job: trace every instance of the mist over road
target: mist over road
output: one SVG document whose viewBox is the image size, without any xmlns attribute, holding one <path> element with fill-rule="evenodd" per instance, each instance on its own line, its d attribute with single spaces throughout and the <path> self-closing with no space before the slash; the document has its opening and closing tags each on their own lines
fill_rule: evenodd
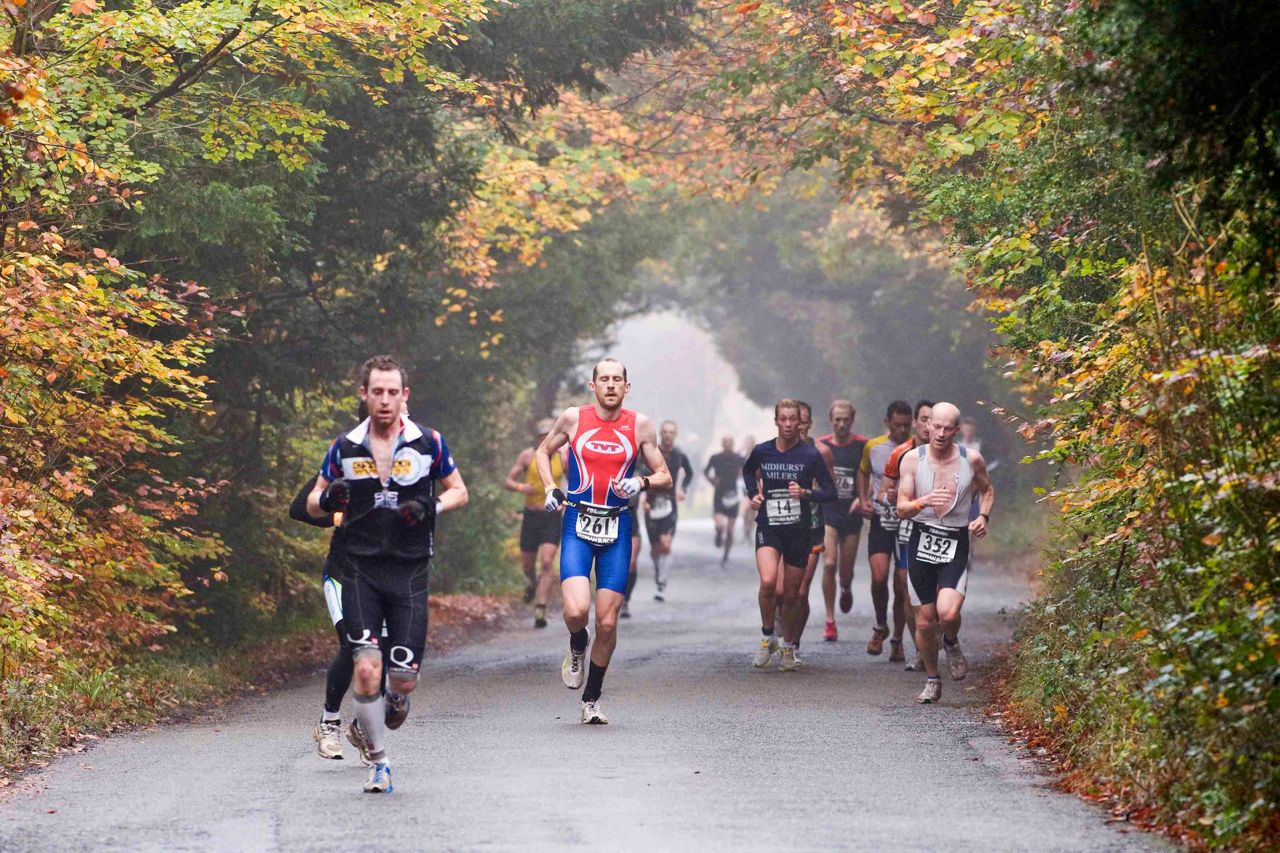
<svg viewBox="0 0 1280 853">
<path fill-rule="evenodd" d="M 752 554 L 741 546 L 724 572 L 713 556 L 709 521 L 687 518 L 680 523 L 666 605 L 654 603 L 644 556 L 631 620 L 623 622 L 603 701 L 610 726 L 580 726 L 577 695 L 560 684 L 559 665 L 567 640 L 561 622 L 539 633 L 526 625 L 443 657 L 431 657 L 409 721 L 389 738 L 396 792 L 385 797 L 360 794 L 365 772 L 349 747 L 345 762 L 317 758 L 310 738 L 324 689 L 321 678 L 217 711 L 203 720 L 110 739 L 86 753 L 64 757 L 0 807 L 0 849 L 10 851 L 109 849 L 345 850 L 372 844 L 378 849 L 913 850 L 1163 850 L 1160 839 L 1107 826 L 1103 811 L 1045 787 L 1045 780 L 981 714 L 985 688 L 982 665 L 1012 628 L 1000 610 L 1013 608 L 1029 594 L 1022 584 L 976 570 L 961 637 L 977 671 L 962 683 L 946 681 L 941 706 L 915 705 L 923 678 L 863 652 L 870 623 L 865 564 L 857 567 L 855 614 L 842 618 L 840 643 L 821 643 L 822 607 L 817 585 L 800 673 L 754 670 L 748 663 L 759 639 Z"/>
</svg>

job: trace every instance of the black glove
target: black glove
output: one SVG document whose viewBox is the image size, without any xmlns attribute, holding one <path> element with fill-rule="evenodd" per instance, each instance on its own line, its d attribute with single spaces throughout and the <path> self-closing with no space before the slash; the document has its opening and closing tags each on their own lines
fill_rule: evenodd
<svg viewBox="0 0 1280 853">
<path fill-rule="evenodd" d="M 558 488 L 555 488 L 547 492 L 544 503 L 545 511 L 552 512 L 558 511 L 566 502 L 567 498 L 564 492 Z"/>
<path fill-rule="evenodd" d="M 319 501 L 319 505 L 322 510 L 332 513 L 342 510 L 348 505 L 350 498 L 350 483 L 344 478 L 340 478 L 328 484 Z"/>
<path fill-rule="evenodd" d="M 400 504 L 397 509 L 401 517 L 407 526 L 414 527 L 423 522 L 434 518 L 436 514 L 436 501 L 431 498 L 409 500 Z"/>
</svg>

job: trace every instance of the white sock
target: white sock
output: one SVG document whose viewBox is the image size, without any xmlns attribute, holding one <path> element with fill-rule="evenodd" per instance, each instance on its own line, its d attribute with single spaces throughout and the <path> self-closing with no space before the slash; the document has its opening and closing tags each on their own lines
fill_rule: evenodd
<svg viewBox="0 0 1280 853">
<path fill-rule="evenodd" d="M 382 695 L 368 696 L 353 694 L 355 702 L 355 714 L 370 745 L 370 757 L 376 762 L 385 762 L 385 703 Z"/>
<path fill-rule="evenodd" d="M 340 712 L 329 712 L 327 709 L 323 711 L 322 718 L 322 722 L 340 722 Z"/>
</svg>

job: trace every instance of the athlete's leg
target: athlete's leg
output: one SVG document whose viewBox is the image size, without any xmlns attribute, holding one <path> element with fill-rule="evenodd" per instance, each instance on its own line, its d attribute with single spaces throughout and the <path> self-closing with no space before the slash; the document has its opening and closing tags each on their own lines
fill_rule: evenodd
<svg viewBox="0 0 1280 853">
<path fill-rule="evenodd" d="M 796 630 L 796 644 L 798 645 L 806 627 L 811 611 L 809 598 L 812 584 L 815 577 L 818 563 L 819 553 L 811 553 L 808 560 L 798 592 L 798 607 L 797 616 L 798 624 Z"/>
<path fill-rule="evenodd" d="M 844 590 L 850 589 L 853 580 L 856 558 L 860 541 L 860 532 L 840 536 L 838 566 L 840 587 Z"/>
<path fill-rule="evenodd" d="M 823 571 L 822 588 L 825 610 L 825 620 L 829 623 L 834 623 L 836 614 L 835 607 L 836 583 L 839 562 L 843 557 L 843 549 L 840 545 L 841 538 L 836 527 L 827 524 L 824 529 Z"/>
<path fill-rule="evenodd" d="M 537 583 L 537 576 L 535 566 L 536 551 L 532 550 L 521 550 L 520 555 L 522 571 L 526 579 L 528 587 L 535 587 Z"/>
<path fill-rule="evenodd" d="M 538 568 L 538 584 L 536 596 L 536 603 L 545 607 L 548 603 L 555 586 L 557 575 L 555 571 L 555 557 L 558 545 L 554 543 L 542 543 L 536 553 Z"/>
<path fill-rule="evenodd" d="M 869 555 L 868 561 L 870 568 L 870 589 L 876 623 L 876 627 L 887 626 L 887 612 L 889 601 L 889 592 L 888 583 L 889 579 L 891 555 L 886 552 Z"/>
<path fill-rule="evenodd" d="M 594 667 L 606 668 L 609 664 L 617 642 L 617 624 L 618 614 L 624 595 L 613 590 L 599 588 L 596 594 L 596 634 L 591 649 L 591 662 Z M 587 701 L 595 701 L 590 697 L 583 697 Z"/>
<path fill-rule="evenodd" d="M 894 570 L 894 594 L 893 609 L 894 615 L 893 636 L 894 642 L 901 643 L 904 633 L 912 637 L 913 643 L 915 634 L 915 621 L 913 608 L 909 600 L 908 582 L 908 574 L 905 568 L 899 568 Z"/>
<path fill-rule="evenodd" d="M 783 574 L 783 589 L 782 634 L 784 646 L 794 646 L 799 636 L 800 594 L 806 571 L 805 567 L 788 565 L 784 563 Z"/>
<path fill-rule="evenodd" d="M 936 603 L 918 605 L 913 608 L 916 628 L 916 642 L 917 648 L 924 661 L 926 673 L 931 677 L 937 677 L 939 672 L 938 665 L 938 656 L 937 627 L 938 615 Z"/>
<path fill-rule="evenodd" d="M 353 662 L 353 690 L 354 710 L 369 751 L 369 759 L 375 762 L 385 761 L 385 706 L 382 692 L 383 660 L 380 635 L 385 616 L 384 602 L 381 593 L 358 569 L 355 574 L 349 576 L 342 585 L 342 606 L 347 637 L 352 648 Z"/>
<path fill-rule="evenodd" d="M 338 720 L 341 703 L 352 682 L 354 670 L 353 649 L 346 637 L 344 621 L 340 620 L 335 626 L 339 642 L 339 647 L 327 670 L 324 720 Z"/>
<path fill-rule="evenodd" d="M 775 613 L 780 596 L 778 586 L 782 574 L 779 569 L 782 555 L 776 548 L 762 547 L 756 549 L 756 560 L 760 581 L 758 597 L 762 628 L 767 636 L 775 633 Z"/>
<path fill-rule="evenodd" d="M 734 518 L 729 515 L 717 516 L 724 519 L 725 528 L 724 541 L 724 548 L 722 558 L 722 563 L 727 562 L 734 540 Z"/>
</svg>

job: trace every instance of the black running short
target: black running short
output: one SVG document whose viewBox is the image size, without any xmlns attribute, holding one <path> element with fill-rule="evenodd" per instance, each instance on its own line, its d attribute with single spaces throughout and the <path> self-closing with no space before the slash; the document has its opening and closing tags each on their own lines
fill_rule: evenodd
<svg viewBox="0 0 1280 853">
<path fill-rule="evenodd" d="M 969 569 L 970 535 L 967 528 L 945 527 L 918 522 L 913 525 L 908 545 L 908 570 L 910 599 L 914 605 L 931 604 L 936 603 L 938 590 L 945 588 L 955 589 L 962 595 L 966 594 Z"/>
<path fill-rule="evenodd" d="M 425 644 L 428 624 L 428 561 L 403 562 L 381 559 L 348 557 L 341 591 L 343 620 L 347 636 L 355 654 L 366 648 L 380 649 L 391 673 L 418 673 Z M 383 637 L 384 621 L 386 633 Z"/>
<path fill-rule="evenodd" d="M 810 528 L 806 525 L 793 525 L 782 527 L 771 527 L 757 523 L 756 534 L 756 548 L 772 548 L 780 552 L 785 565 L 803 569 L 807 564 L 812 545 Z"/>
<path fill-rule="evenodd" d="M 736 492 L 723 495 L 717 495 L 714 500 L 713 505 L 713 515 L 719 515 L 733 517 L 737 515 L 741 507 L 741 499 Z"/>
<path fill-rule="evenodd" d="M 646 532 L 650 543 L 656 542 L 658 538 L 664 535 L 674 535 L 677 527 L 677 517 L 675 513 L 664 518 L 656 520 L 650 520 L 646 515 L 645 524 Z"/>
<path fill-rule="evenodd" d="M 882 524 L 879 515 L 874 515 L 870 520 L 870 526 L 868 538 L 868 555 L 879 554 L 894 554 L 896 550 L 896 529 L 886 529 Z"/>
<path fill-rule="evenodd" d="M 863 515 L 855 509 L 850 513 L 847 502 L 838 502 L 823 504 L 823 518 L 825 526 L 834 528 L 841 537 L 857 534 L 862 530 L 864 519 Z"/>
<path fill-rule="evenodd" d="M 560 541 L 562 521 L 561 513 L 549 512 L 544 509 L 525 508 L 523 512 L 519 547 L 522 552 L 535 552 L 544 544 L 558 545 Z"/>
</svg>

